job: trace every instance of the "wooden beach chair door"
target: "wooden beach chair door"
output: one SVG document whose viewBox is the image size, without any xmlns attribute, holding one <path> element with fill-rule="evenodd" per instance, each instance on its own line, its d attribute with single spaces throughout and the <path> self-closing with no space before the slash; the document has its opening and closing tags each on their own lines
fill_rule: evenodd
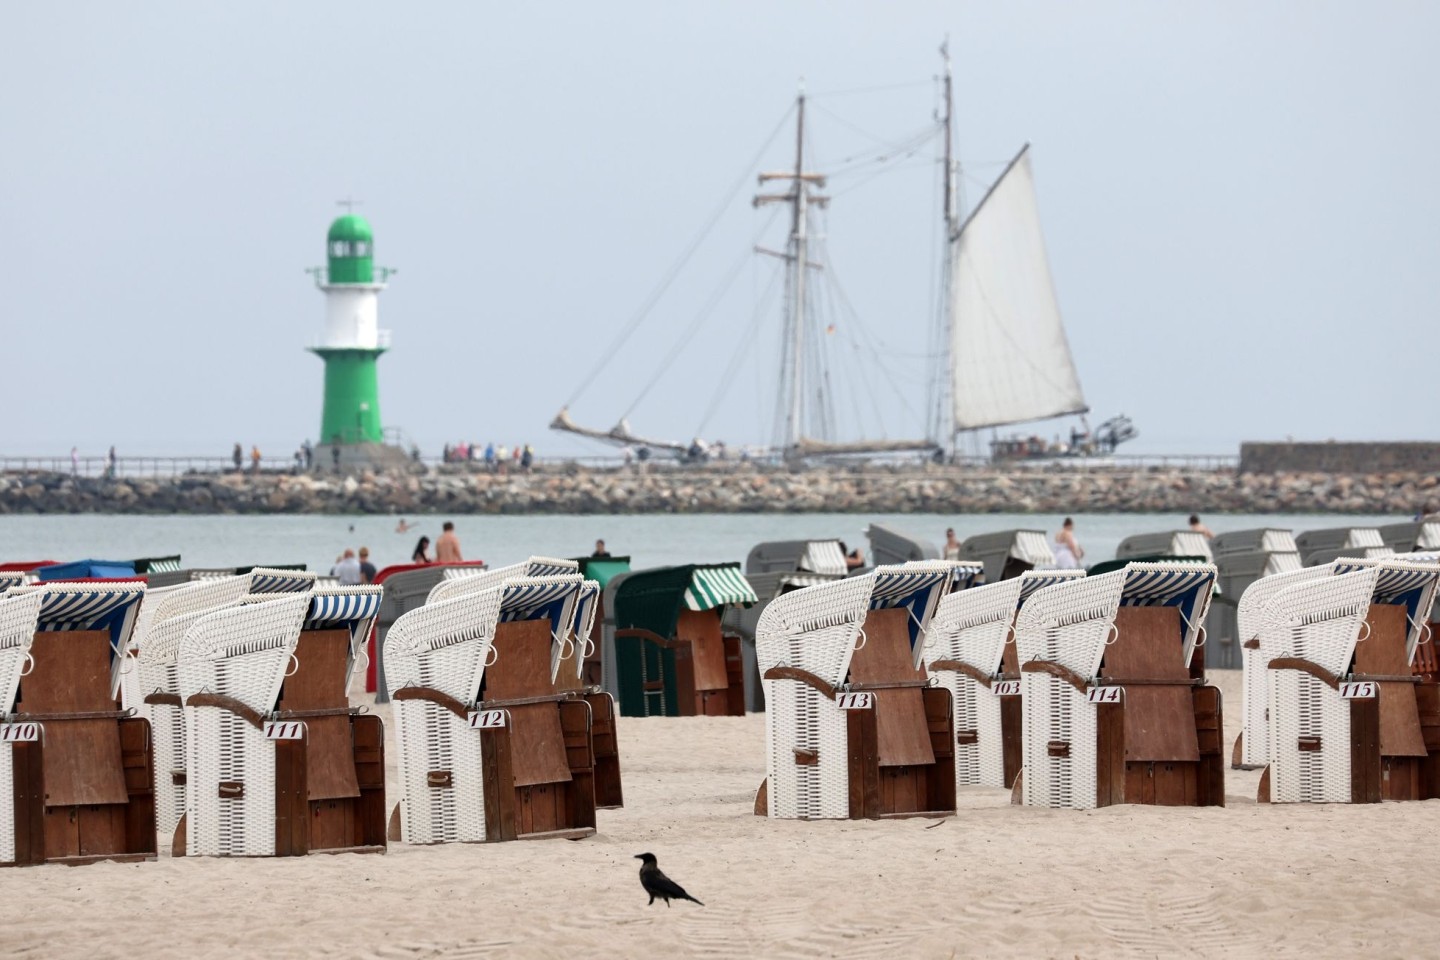
<svg viewBox="0 0 1440 960">
<path fill-rule="evenodd" d="M 1378 710 L 1380 766 L 1379 793 L 1382 800 L 1411 800 L 1424 798 L 1425 791 L 1422 780 L 1428 753 L 1422 729 L 1416 684 L 1408 680 L 1412 676 L 1407 647 L 1409 625 L 1404 604 L 1371 604 L 1366 619 L 1370 636 L 1355 645 L 1354 672 L 1357 678 L 1367 676 L 1395 678 L 1378 680 Z"/>
<path fill-rule="evenodd" d="M 1415 688 L 1420 725 L 1427 756 L 1421 762 L 1421 799 L 1440 798 L 1440 657 L 1436 657 L 1437 639 L 1440 634 L 1440 621 L 1430 620 L 1427 624 L 1429 632 L 1422 637 L 1425 641 L 1416 647 L 1411 671 L 1419 680 Z"/>
<path fill-rule="evenodd" d="M 1097 805 L 1133 803 L 1164 805 L 1223 805 L 1223 752 L 1221 748 L 1218 690 L 1196 686 L 1184 661 L 1180 614 L 1177 607 L 1127 606 L 1116 610 L 1114 642 L 1105 648 L 1099 677 L 1124 689 L 1121 702 L 1097 704 Z"/>
<path fill-rule="evenodd" d="M 874 708 L 848 711 L 850 770 L 850 806 L 852 818 L 873 818 L 954 811 L 955 789 L 949 690 L 925 687 L 926 673 L 915 667 L 909 632 L 910 611 L 904 607 L 869 611 L 864 623 L 865 642 L 851 655 L 849 681 L 860 686 L 874 685 Z"/>
<path fill-rule="evenodd" d="M 731 680 L 721 622 L 721 608 L 701 611 L 682 609 L 676 622 L 675 637 L 679 643 L 674 649 L 677 703 L 679 715 L 723 716 L 730 714 Z M 743 714 L 743 676 L 741 702 Z"/>
<path fill-rule="evenodd" d="M 551 678 L 552 628 L 549 618 L 499 623 L 494 638 L 495 661 L 485 672 L 481 709 L 505 708 L 509 715 L 506 730 L 490 740 L 496 747 L 486 757 L 487 820 L 498 819 L 492 827 L 487 821 L 487 834 L 494 836 L 588 836 L 595 831 L 594 761 L 590 729 L 591 706 L 585 699 L 561 699 Z M 504 776 L 502 753 L 508 761 L 509 783 Z M 497 789 L 494 803 L 490 799 L 493 783 Z"/>
<path fill-rule="evenodd" d="M 156 854 L 156 840 L 149 721 L 125 716 L 111 694 L 112 647 L 108 629 L 38 632 L 30 649 L 33 669 L 21 682 L 17 713 L 42 724 L 43 741 L 15 745 L 17 863 L 36 863 L 53 860 L 76 862 L 110 858 L 150 858 Z"/>
<path fill-rule="evenodd" d="M 1004 786 L 1008 789 L 1012 788 L 1023 767 L 1022 740 L 1023 732 L 1022 702 L 1019 696 L 1000 697 L 1001 732 Z M 1011 632 L 1003 648 L 1000 680 L 1019 681 L 1021 677 L 1016 646 Z M 1018 610 L 1011 620 L 1012 631 L 1018 617 Z"/>
<path fill-rule="evenodd" d="M 384 790 L 383 733 L 379 717 L 352 715 L 345 686 L 349 670 L 351 635 L 347 627 L 303 630 L 295 648 L 295 671 L 284 680 L 278 703 L 281 718 L 303 720 L 307 729 L 304 741 L 276 741 L 277 855 L 299 855 L 317 850 L 384 848 L 386 842 Z"/>
</svg>

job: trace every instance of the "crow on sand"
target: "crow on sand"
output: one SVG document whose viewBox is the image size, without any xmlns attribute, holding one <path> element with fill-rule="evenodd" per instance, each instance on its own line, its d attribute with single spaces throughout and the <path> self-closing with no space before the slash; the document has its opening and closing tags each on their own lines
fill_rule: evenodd
<svg viewBox="0 0 1440 960">
<path fill-rule="evenodd" d="M 655 855 L 651 853 L 638 854 L 634 857 L 643 861 L 639 873 L 643 889 L 651 896 L 647 905 L 652 905 L 657 897 L 663 898 L 669 908 L 671 899 L 688 900 L 702 906 L 705 905 L 688 894 L 685 890 L 665 875 L 658 867 Z"/>
</svg>

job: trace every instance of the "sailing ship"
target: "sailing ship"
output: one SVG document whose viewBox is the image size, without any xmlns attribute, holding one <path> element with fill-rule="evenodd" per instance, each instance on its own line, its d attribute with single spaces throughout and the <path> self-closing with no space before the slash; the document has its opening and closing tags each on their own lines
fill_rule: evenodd
<svg viewBox="0 0 1440 960">
<path fill-rule="evenodd" d="M 815 260 L 811 211 L 826 206 L 826 174 L 807 169 L 805 124 L 807 99 L 802 89 L 797 98 L 794 168 L 759 174 L 760 185 L 782 184 L 782 191 L 755 195 L 754 206 L 788 206 L 790 227 L 785 251 L 755 250 L 785 260 L 785 306 L 774 452 L 790 460 L 852 455 L 923 454 L 942 460 L 965 434 L 1089 412 L 1058 305 L 1043 238 L 1028 143 L 1020 149 L 968 215 L 961 216 L 960 165 L 955 153 L 953 75 L 947 46 L 943 48 L 943 114 L 937 118 L 943 137 L 943 200 L 944 252 L 940 282 L 941 307 L 934 332 L 925 436 L 913 440 L 837 439 L 830 433 L 829 380 L 821 348 L 825 333 L 810 292 L 811 273 L 824 267 Z M 991 437 L 993 459 L 1103 454 L 1136 435 L 1133 424 L 1122 415 L 1096 429 L 1071 429 L 1069 445 L 1047 444 L 1038 437 Z M 566 404 L 555 417 L 550 428 L 618 445 L 666 451 L 686 459 L 705 455 L 702 443 L 657 440 L 634 432 L 625 416 L 610 430 L 589 429 L 574 422 Z"/>
</svg>

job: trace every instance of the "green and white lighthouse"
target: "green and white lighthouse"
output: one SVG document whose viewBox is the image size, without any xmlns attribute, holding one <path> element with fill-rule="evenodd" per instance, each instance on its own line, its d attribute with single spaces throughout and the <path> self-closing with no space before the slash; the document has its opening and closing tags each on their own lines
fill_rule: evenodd
<svg viewBox="0 0 1440 960">
<path fill-rule="evenodd" d="M 327 268 L 313 270 L 317 286 L 326 296 L 326 318 L 323 336 L 309 349 L 325 361 L 323 416 L 317 445 L 327 459 L 333 456 L 332 447 L 343 452 L 335 461 L 364 462 L 382 458 L 383 431 L 378 394 L 377 360 L 390 346 L 390 331 L 378 329 L 378 299 L 392 270 L 374 267 L 374 236 L 368 221 L 352 212 L 340 217 L 331 224 L 327 236 Z"/>
</svg>

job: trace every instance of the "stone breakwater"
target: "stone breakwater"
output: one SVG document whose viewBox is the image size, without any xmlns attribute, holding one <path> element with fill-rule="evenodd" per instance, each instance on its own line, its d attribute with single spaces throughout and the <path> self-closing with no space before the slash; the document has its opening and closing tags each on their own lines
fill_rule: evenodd
<svg viewBox="0 0 1440 960">
<path fill-rule="evenodd" d="M 167 478 L 106 480 L 47 473 L 0 475 L 0 513 L 239 514 L 321 513 L 570 514 L 683 513 L 1097 513 L 1309 513 L 1410 515 L 1440 503 L 1440 482 L 1434 474 L 1413 472 L 1366 475 L 1287 474 L 1255 475 L 1218 471 L 987 471 L 929 466 L 887 469 L 786 471 L 731 464 L 697 469 L 654 469 L 644 472 L 552 468 L 544 472 L 505 475 L 444 469 L 422 474 L 299 475 L 193 474 Z"/>
</svg>

